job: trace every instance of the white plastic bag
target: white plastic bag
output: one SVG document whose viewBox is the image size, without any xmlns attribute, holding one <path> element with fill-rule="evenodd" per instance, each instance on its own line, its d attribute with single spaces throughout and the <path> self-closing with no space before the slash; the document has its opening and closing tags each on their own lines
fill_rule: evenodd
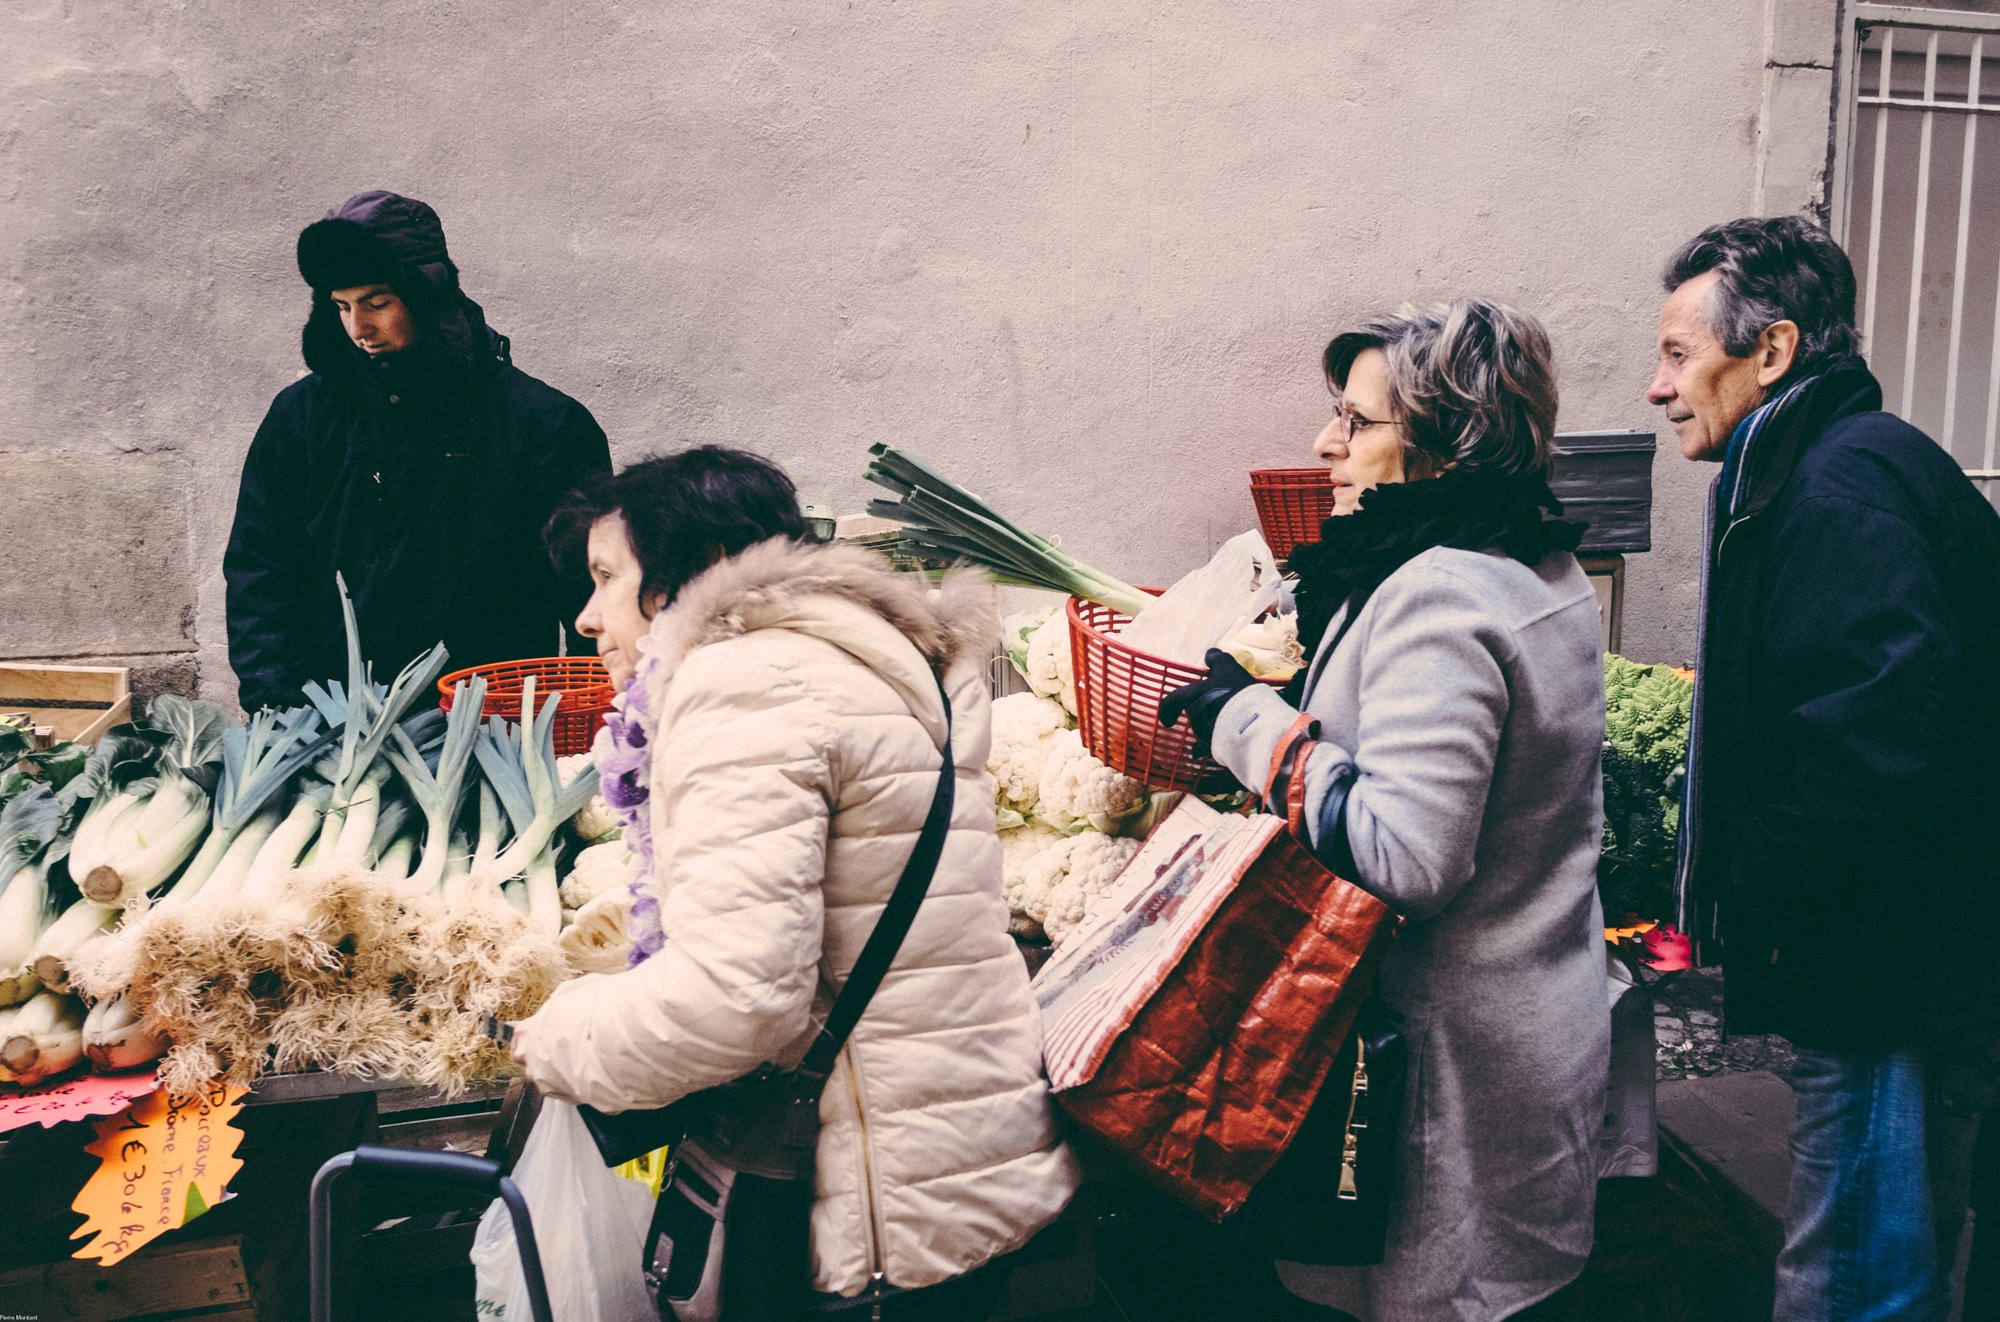
<svg viewBox="0 0 2000 1322">
<path fill-rule="evenodd" d="M 645 1187 L 607 1168 L 573 1104 L 557 1098 L 545 1098 L 513 1176 L 528 1203 L 554 1322 L 654 1322 L 657 1316 L 649 1300 L 642 1273 L 643 1240 L 651 1215 L 651 1195 Z M 496 1199 L 482 1216 L 471 1253 L 476 1275 L 476 1314 L 483 1319 L 524 1322 L 532 1316 L 511 1219 L 503 1202 Z"/>
<path fill-rule="evenodd" d="M 1123 628 L 1118 639 L 1129 647 L 1191 666 L 1204 666 L 1206 649 L 1223 644 L 1255 619 L 1258 613 L 1279 601 L 1280 573 L 1262 534 L 1254 529 L 1226 541 L 1206 565 L 1183 577 Z"/>
</svg>

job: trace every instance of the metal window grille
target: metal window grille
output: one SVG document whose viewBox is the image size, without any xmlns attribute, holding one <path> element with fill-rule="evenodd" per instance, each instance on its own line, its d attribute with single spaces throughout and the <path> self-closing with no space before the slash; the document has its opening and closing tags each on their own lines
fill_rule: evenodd
<svg viewBox="0 0 2000 1322">
<path fill-rule="evenodd" d="M 1834 232 L 1853 259 L 1861 295 L 1858 309 L 1865 351 L 1884 389 L 1885 405 L 1937 439 L 1998 506 L 2000 500 L 2000 119 L 2000 15 L 1882 5 L 1850 4 L 1837 108 L 1832 205 Z"/>
</svg>

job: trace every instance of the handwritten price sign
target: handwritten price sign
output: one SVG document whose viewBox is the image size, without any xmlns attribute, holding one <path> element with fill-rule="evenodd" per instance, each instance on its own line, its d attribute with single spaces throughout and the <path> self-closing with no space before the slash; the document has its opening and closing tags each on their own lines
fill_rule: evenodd
<svg viewBox="0 0 2000 1322">
<path fill-rule="evenodd" d="M 176 1101 L 161 1089 L 138 1101 L 128 1112 L 96 1122 L 99 1138 L 86 1149 L 102 1161 L 72 1205 L 86 1221 L 70 1238 L 94 1237 L 72 1256 L 97 1259 L 107 1267 L 160 1235 L 186 1224 L 220 1200 L 242 1163 L 233 1155 L 242 1135 L 232 1124 L 246 1090 L 216 1086 L 201 1095 Z"/>
<path fill-rule="evenodd" d="M 155 1089 L 155 1074 L 150 1070 L 143 1073 L 109 1077 L 89 1074 L 23 1091 L 0 1091 L 0 1133 L 34 1124 L 52 1126 L 61 1122 L 120 1112 Z"/>
</svg>

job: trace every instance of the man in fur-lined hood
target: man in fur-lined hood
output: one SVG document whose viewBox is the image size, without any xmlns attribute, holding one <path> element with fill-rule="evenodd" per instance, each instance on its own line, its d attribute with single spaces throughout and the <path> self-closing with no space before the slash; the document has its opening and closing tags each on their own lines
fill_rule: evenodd
<svg viewBox="0 0 2000 1322">
<path fill-rule="evenodd" d="M 420 200 L 374 190 L 352 198 L 300 233 L 297 264 L 313 295 L 301 347 L 309 374 L 276 396 L 245 460 L 235 522 L 224 560 L 231 659 L 244 708 L 298 703 L 301 683 L 344 675 L 344 628 L 333 576 L 343 574 L 354 603 L 366 656 L 384 678 L 442 639 L 458 666 L 553 654 L 583 597 L 577 584 L 557 581 L 541 549 L 541 533 L 557 495 L 610 466 L 606 437 L 584 406 L 513 366 L 509 340 L 488 328 L 481 308 L 463 293 L 437 214 Z"/>
<path fill-rule="evenodd" d="M 1039 1028 L 1024 965 L 1008 933 L 989 773 L 990 705 L 985 666 L 997 629 L 990 589 L 977 576 L 953 577 L 936 593 L 864 549 L 807 545 L 789 480 L 756 456 L 709 448 L 637 465 L 585 496 L 567 526 L 584 533 L 595 591 L 579 622 L 624 688 L 621 711 L 599 740 L 598 762 L 640 865 L 634 914 L 656 905 L 657 933 L 640 937 L 631 969 L 569 982 L 516 1034 L 517 1055 L 538 1087 L 611 1111 L 656 1107 L 802 1055 L 895 888 L 937 789 L 941 757 L 952 763 L 955 805 L 940 859 L 907 937 L 841 1054 L 822 1098 L 812 1242 L 814 1289 L 830 1294 L 886 1293 L 884 1319 L 900 1316 L 896 1291 L 971 1288 L 966 1274 L 1023 1243 L 1061 1211 L 1078 1184 L 1077 1164 L 1060 1136 L 1042 1069 Z M 975 1299 L 924 1316 L 985 1316 Z"/>
</svg>

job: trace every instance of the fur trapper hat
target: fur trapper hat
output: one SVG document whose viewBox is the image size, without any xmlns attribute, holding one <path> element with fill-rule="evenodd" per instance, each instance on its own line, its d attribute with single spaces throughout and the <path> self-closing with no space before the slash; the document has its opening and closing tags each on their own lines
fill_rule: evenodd
<svg viewBox="0 0 2000 1322">
<path fill-rule="evenodd" d="M 435 211 L 422 201 L 377 189 L 353 197 L 301 231 L 297 246 L 297 261 L 302 276 L 315 293 L 385 282 L 408 294 L 417 280 L 439 296 L 458 293 L 458 271 L 449 256 L 441 222 Z"/>
</svg>

